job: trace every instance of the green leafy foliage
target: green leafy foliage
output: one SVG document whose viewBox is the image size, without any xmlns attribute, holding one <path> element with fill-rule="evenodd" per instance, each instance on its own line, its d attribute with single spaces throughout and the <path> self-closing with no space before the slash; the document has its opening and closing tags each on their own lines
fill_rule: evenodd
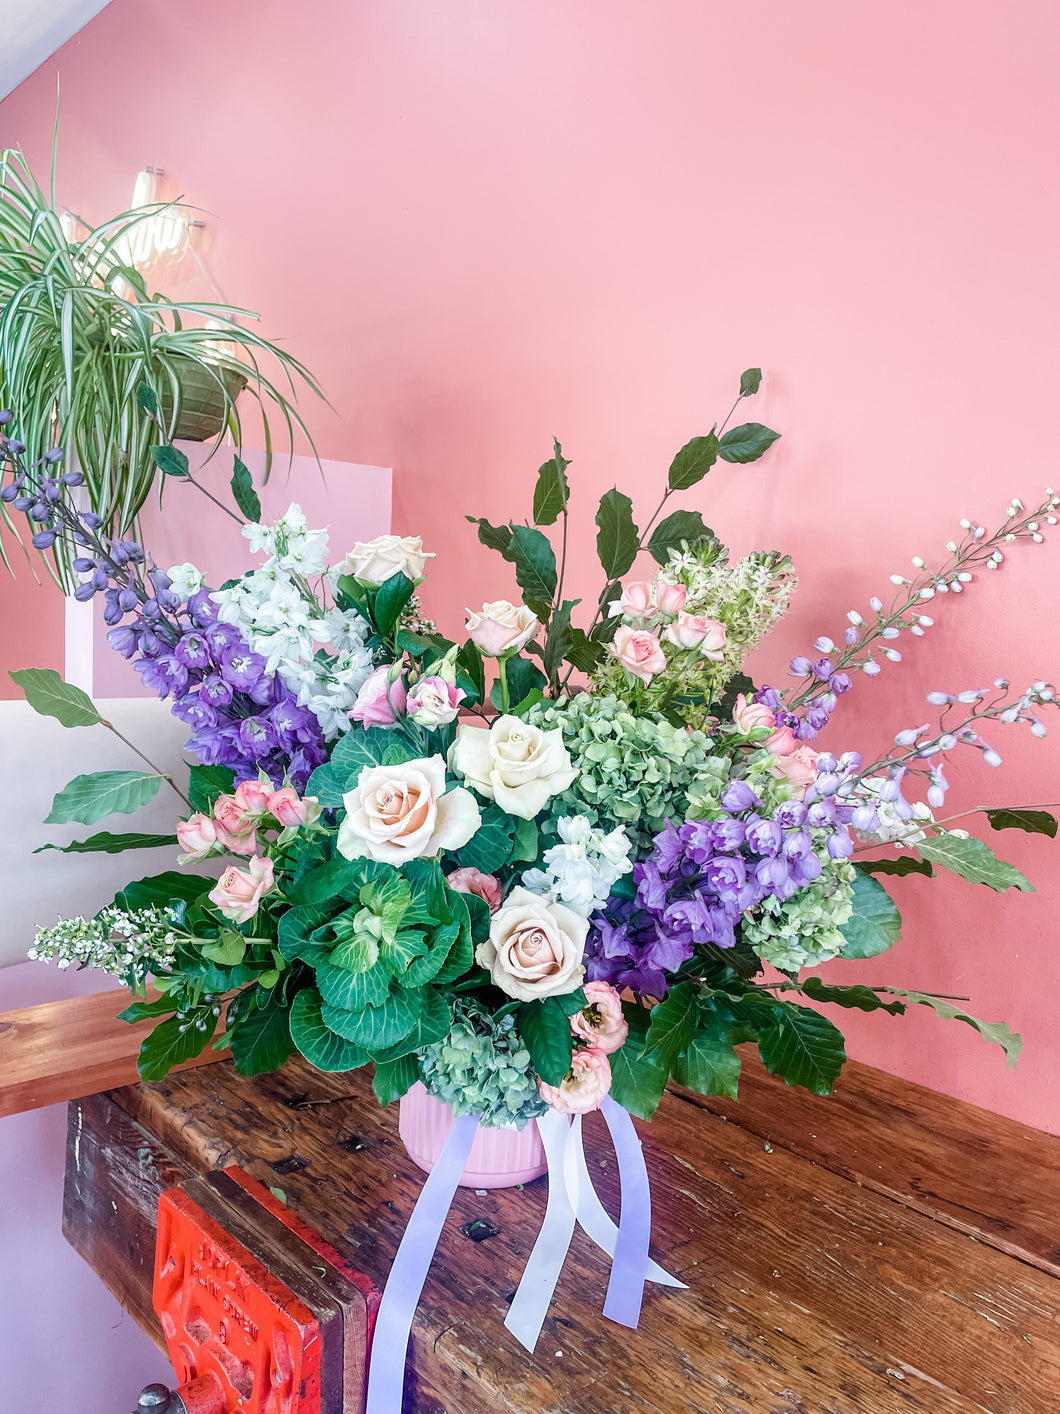
<svg viewBox="0 0 1060 1414">
<path fill-rule="evenodd" d="M 206 1048 L 213 1036 L 213 1016 L 209 1007 L 185 1014 L 184 1018 L 173 1015 L 156 1026 L 141 1044 L 137 1065 L 141 1081 L 162 1080 L 172 1068 L 196 1057 Z M 205 1022 L 204 1030 L 197 1027 L 200 1021 Z"/>
<path fill-rule="evenodd" d="M 569 487 L 565 472 L 569 463 L 563 456 L 559 441 L 554 439 L 554 456 L 540 467 L 533 497 L 533 520 L 536 525 L 551 525 L 566 511 L 569 499 Z"/>
<path fill-rule="evenodd" d="M 565 600 L 552 615 L 543 652 L 544 673 L 549 682 L 554 682 L 566 657 L 571 637 L 571 611 L 582 601 L 578 600 Z"/>
<path fill-rule="evenodd" d="M 330 1028 L 372 1053 L 387 1050 L 399 1044 L 413 1032 L 423 1005 L 423 997 L 418 994 L 396 991 L 385 997 L 380 1004 L 352 1010 L 342 1009 L 328 1004 L 326 991 L 322 988 L 324 999 L 322 1018 Z"/>
<path fill-rule="evenodd" d="M 645 1053 L 645 1041 L 649 1024 L 649 1014 L 644 1008 L 632 1003 L 623 1003 L 623 1011 L 629 1026 L 629 1033 L 623 1046 L 610 1055 L 612 1079 L 611 1096 L 632 1114 L 646 1120 L 651 1118 L 662 1096 L 669 1074 L 667 1069 L 654 1054 Z"/>
<path fill-rule="evenodd" d="M 166 475 L 178 478 L 183 478 L 188 476 L 189 465 L 187 456 L 177 448 L 170 445 L 161 445 L 152 448 L 152 457 L 156 466 Z"/>
<path fill-rule="evenodd" d="M 340 1072 L 355 1069 L 367 1063 L 369 1058 L 365 1050 L 340 1036 L 324 1024 L 321 1013 L 321 994 L 314 988 L 305 988 L 296 995 L 291 1009 L 289 1026 L 292 1040 L 300 1053 L 319 1070 L 327 1072 Z"/>
<path fill-rule="evenodd" d="M 546 684 L 545 676 L 530 659 L 516 654 L 505 663 L 509 697 L 512 708 L 519 706 L 534 692 L 539 692 Z M 501 692 L 499 680 L 491 687 L 490 700 L 497 709 L 501 709 Z"/>
<path fill-rule="evenodd" d="M 665 998 L 652 1009 L 651 1020 L 645 1043 L 645 1052 L 656 1055 L 668 1070 L 674 1070 L 682 1053 L 687 1050 L 695 1031 L 698 1019 L 695 987 L 689 983 L 681 983 L 669 989 Z"/>
<path fill-rule="evenodd" d="M 158 401 L 154 391 L 148 384 L 140 383 L 136 390 L 136 399 L 139 409 L 152 418 L 158 418 Z"/>
<path fill-rule="evenodd" d="M 261 521 L 261 505 L 260 500 L 254 489 L 252 477 L 246 465 L 236 456 L 230 485 L 233 497 L 239 510 L 248 522 L 256 524 Z"/>
<path fill-rule="evenodd" d="M 117 1014 L 117 1018 L 130 1024 L 135 1024 L 143 1020 L 155 1018 L 174 1012 L 175 1004 L 167 995 L 163 995 L 151 1001 L 137 1000 Z"/>
<path fill-rule="evenodd" d="M 924 859 L 951 870 L 970 882 L 983 884 L 1000 893 L 1012 887 L 1022 891 L 1034 891 L 1034 887 L 1017 868 L 999 859 L 984 842 L 973 837 L 962 838 L 950 833 L 931 836 L 917 844 L 917 851 Z"/>
<path fill-rule="evenodd" d="M 678 451 L 671 464 L 668 474 L 668 487 L 670 491 L 687 490 L 701 481 L 715 463 L 719 452 L 719 440 L 713 430 L 706 435 L 693 438 Z"/>
<path fill-rule="evenodd" d="M 90 697 L 79 688 L 66 682 L 59 673 L 51 669 L 31 668 L 10 672 L 9 676 L 23 692 L 28 703 L 37 713 L 53 717 L 66 727 L 90 726 L 98 724 L 103 720 Z"/>
<path fill-rule="evenodd" d="M 32 852 L 37 853 L 47 850 L 56 850 L 67 853 L 87 853 L 102 852 L 113 854 L 133 849 L 164 847 L 175 847 L 178 842 L 176 835 L 127 834 L 118 835 L 101 831 L 85 840 L 73 841 L 64 846 L 46 844 L 37 848 Z"/>
<path fill-rule="evenodd" d="M 517 1014 L 517 1027 L 529 1051 L 534 1069 L 545 1083 L 556 1086 L 560 1085 L 570 1069 L 573 1049 L 573 1040 L 567 1015 L 557 998 L 550 997 L 521 1004 Z"/>
<path fill-rule="evenodd" d="M 718 454 L 723 460 L 732 463 L 746 464 L 759 459 L 781 435 L 758 423 L 748 423 L 732 429 L 720 439 Z"/>
<path fill-rule="evenodd" d="M 684 1053 L 677 1058 L 673 1068 L 674 1079 L 680 1084 L 705 1095 L 726 1095 L 736 1099 L 741 1071 L 741 1059 L 729 1041 L 703 1033 L 697 1033 L 691 1038 Z"/>
<path fill-rule="evenodd" d="M 555 555 L 550 542 L 543 532 L 533 527 L 517 525 L 512 530 L 511 540 L 504 557 L 515 565 L 516 579 L 526 603 L 543 622 L 550 614 L 557 585 L 557 569 Z"/>
<path fill-rule="evenodd" d="M 335 786 L 343 792 L 354 790 L 362 771 L 383 764 L 385 753 L 393 743 L 393 734 L 389 731 L 379 727 L 366 730 L 352 730 L 342 737 L 333 751 L 329 766 L 318 768 L 320 772 L 330 771 Z M 314 772 L 311 781 L 318 775 Z"/>
<path fill-rule="evenodd" d="M 388 867 L 366 859 L 350 860 L 335 858 L 321 863 L 311 868 L 293 888 L 288 891 L 288 898 L 292 904 L 307 904 L 322 903 L 355 892 L 375 879 L 386 877 L 389 871 Z"/>
<path fill-rule="evenodd" d="M 477 647 L 469 640 L 459 650 L 456 657 L 457 683 L 468 695 L 468 705 L 485 701 L 485 668 L 483 658 Z"/>
<path fill-rule="evenodd" d="M 830 1021 L 812 1010 L 787 1002 L 776 1002 L 773 1008 L 772 1024 L 759 1032 L 758 1045 L 762 1061 L 771 1074 L 777 1075 L 791 1085 L 799 1085 L 820 1096 L 829 1094 L 846 1058 L 842 1035 Z"/>
<path fill-rule="evenodd" d="M 864 985 L 832 986 L 825 983 L 815 976 L 810 976 L 802 985 L 803 993 L 815 1002 L 835 1004 L 850 1009 L 856 1009 L 866 1012 L 883 1010 L 895 1015 L 902 1014 L 906 1009 L 901 1001 L 889 1002 L 874 990 Z"/>
<path fill-rule="evenodd" d="M 146 804 L 157 794 L 164 778 L 159 774 L 139 771 L 106 771 L 78 776 L 55 795 L 45 823 L 61 823 L 78 822 L 88 825 L 115 813 L 131 814 Z"/>
<path fill-rule="evenodd" d="M 875 956 L 887 950 L 900 937 L 901 917 L 894 903 L 881 885 L 863 872 L 858 872 L 853 882 L 853 911 L 849 919 L 839 927 L 846 941 L 841 956 L 845 958 L 861 959 Z"/>
<path fill-rule="evenodd" d="M 758 368 L 751 368 L 744 371 L 741 376 L 739 394 L 741 398 L 753 395 L 758 392 L 762 378 L 762 370 Z"/>
<path fill-rule="evenodd" d="M 194 902 L 214 886 L 215 879 L 176 871 L 168 871 L 161 874 L 147 877 L 128 883 L 115 897 L 114 904 L 125 911 L 157 906 L 165 907 L 176 901 Z"/>
<path fill-rule="evenodd" d="M 595 519 L 598 528 L 597 541 L 597 553 L 605 574 L 609 582 L 621 579 L 631 567 L 639 550 L 639 532 L 632 517 L 632 501 L 613 487 L 602 496 Z"/>
<path fill-rule="evenodd" d="M 380 1106 L 385 1107 L 404 1096 L 416 1082 L 419 1074 L 417 1061 L 414 1055 L 409 1054 L 388 1062 L 376 1061 L 373 1082 L 373 1089 Z"/>
<path fill-rule="evenodd" d="M 864 874 L 879 874 L 901 876 L 915 873 L 931 878 L 934 873 L 933 867 L 929 862 L 908 854 L 903 854 L 896 857 L 887 857 L 869 860 L 859 860 L 854 863 L 855 869 Z"/>
<path fill-rule="evenodd" d="M 671 550 L 680 549 L 682 543 L 692 546 L 705 539 L 714 539 L 713 532 L 705 524 L 699 511 L 677 510 L 665 518 L 653 531 L 645 548 L 659 564 L 666 565 Z"/>
<path fill-rule="evenodd" d="M 468 515 L 464 517 L 470 522 L 478 526 L 478 540 L 485 546 L 506 555 L 512 535 L 512 529 L 509 525 L 493 526 L 486 518 L 478 518 Z"/>
<path fill-rule="evenodd" d="M 904 999 L 907 1003 L 923 1005 L 931 1008 L 940 1018 L 959 1020 L 969 1025 L 986 1039 L 1001 1046 L 1010 1067 L 1014 1067 L 1022 1047 L 1022 1038 L 1002 1022 L 991 1023 L 980 1021 L 949 1001 L 936 996 L 894 988 L 887 988 L 887 992 Z"/>
<path fill-rule="evenodd" d="M 189 769 L 189 786 L 188 795 L 194 810 L 209 814 L 219 796 L 231 793 L 234 787 L 234 772 L 228 768 L 215 765 L 194 764 Z"/>
<path fill-rule="evenodd" d="M 403 610 L 414 592 L 415 586 L 413 582 L 399 571 L 384 582 L 375 593 L 372 611 L 375 625 L 381 636 L 386 637 L 392 634 Z"/>
<path fill-rule="evenodd" d="M 249 1076 L 276 1069 L 287 1060 L 296 1048 L 290 1033 L 290 1010 L 278 994 L 278 989 L 269 991 L 258 987 L 253 990 L 250 1000 L 234 1025 L 230 1024 L 227 1038 L 237 1074 Z"/>
<path fill-rule="evenodd" d="M 603 643 L 591 640 L 583 630 L 576 626 L 570 626 L 565 649 L 565 660 L 579 671 L 587 674 L 592 672 L 601 660 L 606 650 Z"/>
<path fill-rule="evenodd" d="M 1048 811 L 1020 808 L 989 809 L 984 812 L 993 829 L 1000 831 L 1006 829 L 1019 829 L 1029 833 L 1043 834 L 1051 838 L 1056 838 L 1058 829 L 1057 819 Z"/>
<path fill-rule="evenodd" d="M 472 867 L 488 874 L 494 873 L 508 861 L 512 850 L 512 839 L 515 829 L 515 820 L 496 805 L 490 805 L 484 812 L 481 826 L 468 844 L 454 854 L 459 867 Z"/>
</svg>

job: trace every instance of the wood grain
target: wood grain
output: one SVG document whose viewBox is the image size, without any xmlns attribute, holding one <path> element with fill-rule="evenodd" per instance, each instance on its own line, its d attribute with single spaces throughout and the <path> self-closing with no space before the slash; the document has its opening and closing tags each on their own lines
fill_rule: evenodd
<svg viewBox="0 0 1060 1414">
<path fill-rule="evenodd" d="M 132 1026 L 117 1019 L 117 1013 L 130 1003 L 130 994 L 121 989 L 0 1013 L 0 1117 L 62 1102 L 137 1082 L 136 1061 L 140 1045 L 156 1023 L 149 1020 Z M 221 1056 L 207 1048 L 206 1052 L 180 1069 L 216 1062 Z"/>
<path fill-rule="evenodd" d="M 653 1183 L 656 1256 L 690 1284 L 685 1293 L 651 1288 L 635 1336 L 601 1318 L 608 1263 L 578 1235 L 534 1356 L 522 1351 L 502 1326 L 505 1311 L 542 1219 L 545 1184 L 485 1195 L 459 1190 L 414 1326 L 409 1414 L 576 1414 L 606 1414 L 633 1408 L 661 1414 L 897 1414 L 903 1410 L 951 1414 L 1053 1414 L 1060 1403 L 1060 1281 L 904 1204 L 759 1137 L 753 1125 L 768 1122 L 750 1096 L 746 1127 L 716 1116 L 678 1095 L 667 1095 L 652 1126 L 640 1126 Z M 275 1074 L 241 1081 L 227 1064 L 123 1091 L 112 1097 L 178 1160 L 199 1173 L 237 1161 L 267 1185 L 282 1187 L 292 1208 L 364 1272 L 382 1284 L 422 1182 L 397 1139 L 396 1114 L 378 1110 L 364 1074 L 326 1076 L 294 1061 Z M 590 1168 L 613 1212 L 617 1197 L 615 1165 L 600 1124 L 589 1124 Z M 458 1230 L 476 1217 L 488 1218 L 498 1235 L 476 1244 Z M 804 1098 L 780 1085 L 792 1105 Z"/>
</svg>

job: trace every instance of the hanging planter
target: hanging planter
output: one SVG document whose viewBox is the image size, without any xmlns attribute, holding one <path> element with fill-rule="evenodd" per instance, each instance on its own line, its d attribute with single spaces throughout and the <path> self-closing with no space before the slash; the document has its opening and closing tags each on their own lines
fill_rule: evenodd
<svg viewBox="0 0 1060 1414">
<path fill-rule="evenodd" d="M 222 435 L 228 423 L 229 410 L 248 383 L 248 377 L 228 368 L 181 358 L 180 363 L 180 399 L 177 420 L 172 432 L 172 439 L 199 442 L 210 441 Z M 159 400 L 160 413 L 164 424 L 169 425 L 173 415 L 173 399 L 171 391 L 167 386 Z"/>
</svg>

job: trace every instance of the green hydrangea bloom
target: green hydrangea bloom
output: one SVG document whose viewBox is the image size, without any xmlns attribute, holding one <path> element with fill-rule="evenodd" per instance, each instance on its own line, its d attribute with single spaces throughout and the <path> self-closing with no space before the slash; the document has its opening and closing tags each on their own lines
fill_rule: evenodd
<svg viewBox="0 0 1060 1414">
<path fill-rule="evenodd" d="M 481 1125 L 492 1127 L 511 1125 L 521 1130 L 530 1119 L 543 1115 L 547 1108 L 541 1098 L 529 1054 L 515 1028 L 513 1015 L 496 1019 L 472 1001 L 457 1001 L 454 1005 L 453 1025 L 447 1038 L 424 1048 L 419 1055 L 420 1078 L 431 1095 L 450 1106 L 456 1115 L 479 1115 Z"/>
<path fill-rule="evenodd" d="M 549 801 L 550 819 L 541 822 L 546 832 L 563 815 L 581 814 L 606 831 L 618 825 L 626 826 L 642 846 L 670 820 L 678 821 L 687 817 L 690 788 L 705 777 L 728 779 L 728 764 L 712 755 L 712 743 L 705 733 L 675 727 L 660 717 L 635 716 L 616 696 L 582 693 L 566 701 L 540 703 L 529 711 L 528 719 L 543 730 L 560 729 L 577 775 L 571 787 Z"/>
<path fill-rule="evenodd" d="M 790 973 L 825 962 L 841 953 L 846 941 L 840 929 L 852 914 L 854 868 L 850 863 L 824 860 L 822 874 L 812 883 L 799 889 L 792 897 L 784 901 L 771 894 L 741 926 L 741 935 L 762 960 L 783 971 Z"/>
</svg>

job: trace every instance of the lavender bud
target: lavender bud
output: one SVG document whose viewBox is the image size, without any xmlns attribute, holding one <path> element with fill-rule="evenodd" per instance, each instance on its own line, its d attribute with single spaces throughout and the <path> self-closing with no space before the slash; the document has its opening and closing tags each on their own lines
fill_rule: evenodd
<svg viewBox="0 0 1060 1414">
<path fill-rule="evenodd" d="M 837 699 L 835 694 L 830 691 L 819 696 L 815 701 L 825 712 L 830 714 L 835 711 L 837 704 Z"/>
<path fill-rule="evenodd" d="M 810 662 L 805 656 L 797 655 L 790 660 L 789 669 L 789 674 L 796 677 L 804 676 L 810 672 Z"/>
<path fill-rule="evenodd" d="M 898 627 L 890 626 L 882 630 L 881 636 L 886 640 L 893 640 L 899 637 L 900 631 Z"/>
<path fill-rule="evenodd" d="M 833 834 L 828 838 L 826 847 L 829 857 L 835 860 L 841 860 L 849 858 L 853 852 L 853 841 L 844 829 Z"/>
<path fill-rule="evenodd" d="M 160 617 L 161 609 L 158 600 L 154 598 L 148 598 L 141 607 L 144 618 L 148 620 L 156 620 Z"/>
<path fill-rule="evenodd" d="M 881 600 L 875 596 L 870 599 L 870 606 L 875 613 L 881 613 L 883 605 Z"/>
<path fill-rule="evenodd" d="M 85 557 L 78 557 L 73 562 L 73 568 L 80 573 L 88 573 L 92 571 L 96 568 L 96 560 Z"/>
<path fill-rule="evenodd" d="M 844 630 L 843 635 L 848 648 L 853 648 L 854 644 L 857 643 L 859 635 L 857 630 L 852 623 L 849 628 Z"/>
<path fill-rule="evenodd" d="M 14 507 L 17 511 L 24 512 L 28 512 L 34 503 L 34 498 L 29 496 L 21 495 L 14 500 Z"/>
<path fill-rule="evenodd" d="M 33 536 L 31 542 L 34 548 L 39 550 L 43 550 L 51 548 L 57 537 L 57 532 L 54 530 L 45 530 L 37 533 Z"/>
<path fill-rule="evenodd" d="M 56 504 L 62 500 L 63 493 L 58 483 L 52 479 L 47 479 L 42 482 L 45 497 L 48 502 L 52 504 Z"/>
<path fill-rule="evenodd" d="M 831 772 L 837 769 L 838 763 L 834 755 L 827 752 L 818 753 L 816 764 L 819 771 L 826 772 Z"/>
<path fill-rule="evenodd" d="M 866 833 L 871 833 L 879 828 L 879 817 L 874 807 L 867 804 L 862 804 L 855 808 L 852 816 L 851 823 L 856 831 Z"/>
<path fill-rule="evenodd" d="M 993 767 L 1000 767 L 1002 764 L 1002 758 L 996 751 L 989 747 L 984 747 L 983 756 L 985 763 Z"/>
<path fill-rule="evenodd" d="M 1030 729 L 1032 734 L 1039 738 L 1044 738 L 1047 734 L 1047 730 L 1045 726 L 1039 719 L 1035 718 Z"/>
<path fill-rule="evenodd" d="M 105 607 L 103 613 L 104 622 L 109 625 L 114 625 L 118 624 L 123 616 L 122 611 L 116 603 L 108 603 Z"/>
<path fill-rule="evenodd" d="M 901 653 L 893 649 L 885 649 L 883 651 L 886 658 L 892 662 L 898 662 L 902 661 L 902 657 Z"/>
<path fill-rule="evenodd" d="M 860 626 L 863 622 L 862 616 L 856 610 L 852 610 L 847 612 L 847 617 L 850 623 L 855 626 Z"/>
<path fill-rule="evenodd" d="M 836 646 L 828 636 L 822 636 L 814 641 L 814 646 L 819 652 L 826 653 L 833 651 Z"/>
<path fill-rule="evenodd" d="M 19 487 L 15 484 L 7 484 L 0 492 L 0 498 L 6 503 L 10 503 L 18 497 L 19 491 Z"/>
<path fill-rule="evenodd" d="M 127 587 L 120 590 L 118 596 L 118 603 L 123 612 L 130 612 L 136 608 L 138 604 L 138 597 L 133 589 Z"/>
<path fill-rule="evenodd" d="M 958 694 L 955 700 L 960 703 L 968 704 L 978 702 L 985 694 L 985 690 L 967 690 Z"/>
<path fill-rule="evenodd" d="M 850 690 L 852 685 L 851 680 L 846 673 L 841 672 L 833 674 L 829 680 L 829 686 L 832 693 L 839 695 L 843 694 Z"/>
<path fill-rule="evenodd" d="M 74 590 L 73 597 L 79 602 L 87 602 L 93 598 L 96 592 L 95 586 L 90 581 L 80 585 Z"/>
<path fill-rule="evenodd" d="M 914 745 L 918 737 L 927 729 L 926 726 L 916 729 L 907 729 L 899 732 L 895 737 L 895 741 L 896 745 L 906 747 Z"/>
<path fill-rule="evenodd" d="M 86 511 L 81 513 L 81 519 L 83 523 L 93 530 L 97 530 L 103 526 L 103 518 L 91 511 Z"/>
<path fill-rule="evenodd" d="M 871 677 L 878 675 L 881 670 L 880 665 L 871 659 L 862 665 L 862 671 L 867 675 Z"/>
<path fill-rule="evenodd" d="M 7 451 L 13 456 L 21 455 L 25 450 L 25 444 L 16 439 L 7 439 L 6 444 Z"/>
<path fill-rule="evenodd" d="M 821 680 L 828 680 L 834 670 L 831 660 L 826 657 L 821 657 L 812 664 L 812 671 L 814 676 Z"/>
<path fill-rule="evenodd" d="M 8 425 L 13 417 L 13 413 L 8 409 L 0 410 L 0 426 Z"/>
<path fill-rule="evenodd" d="M 45 504 L 39 501 L 30 506 L 29 514 L 32 519 L 39 522 L 44 522 L 51 518 L 52 513 L 50 508 Z"/>
</svg>

